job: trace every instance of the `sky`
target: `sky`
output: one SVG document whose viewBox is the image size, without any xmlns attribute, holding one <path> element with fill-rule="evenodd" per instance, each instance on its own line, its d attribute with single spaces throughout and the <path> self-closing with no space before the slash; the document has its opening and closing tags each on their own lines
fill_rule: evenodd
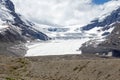
<svg viewBox="0 0 120 80">
<path fill-rule="evenodd" d="M 89 23 L 96 18 L 99 18 L 99 16 L 101 20 L 107 15 L 111 14 L 109 13 L 116 9 L 120 6 L 120 0 L 88 0 L 10 0 L 15 4 L 16 12 L 19 13 L 25 17 L 29 20 L 35 23 L 40 24 L 54 25 L 54 24 L 62 26 L 72 26 L 77 25 L 81 26 L 85 25 Z"/>
<path fill-rule="evenodd" d="M 98 4 L 98 5 L 103 4 L 111 0 L 92 0 L 93 3 Z"/>
</svg>

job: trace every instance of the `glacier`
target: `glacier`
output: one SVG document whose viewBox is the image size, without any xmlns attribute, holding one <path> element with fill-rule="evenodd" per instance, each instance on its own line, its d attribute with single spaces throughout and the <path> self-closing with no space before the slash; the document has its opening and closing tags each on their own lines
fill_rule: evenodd
<svg viewBox="0 0 120 80">
<path fill-rule="evenodd" d="M 79 47 L 85 42 L 89 40 L 88 38 L 84 39 L 76 39 L 62 40 L 58 40 L 60 39 L 56 40 L 49 41 L 43 42 L 39 42 L 27 43 L 26 45 L 28 48 L 27 54 L 24 56 L 41 56 L 56 55 L 64 55 L 77 54 L 81 54 L 80 50 L 79 52 Z"/>
</svg>

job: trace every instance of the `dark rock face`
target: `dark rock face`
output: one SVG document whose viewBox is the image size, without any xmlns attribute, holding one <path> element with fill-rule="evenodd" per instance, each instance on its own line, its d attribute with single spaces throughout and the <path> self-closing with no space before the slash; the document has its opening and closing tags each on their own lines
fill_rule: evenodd
<svg viewBox="0 0 120 80">
<path fill-rule="evenodd" d="M 113 51 L 113 56 L 116 57 L 120 57 L 120 50 L 113 50 L 112 53 Z"/>
<path fill-rule="evenodd" d="M 9 0 L 5 0 L 5 4 L 6 8 L 14 12 L 15 12 L 14 4 Z"/>
<path fill-rule="evenodd" d="M 115 27 L 110 36 L 107 37 L 107 40 L 101 43 L 100 46 L 103 46 L 108 48 L 112 50 L 113 54 L 113 56 L 118 57 L 120 57 L 120 23 L 117 23 L 113 25 Z"/>
<path fill-rule="evenodd" d="M 15 12 L 14 4 L 9 0 L 0 0 L 0 4 L 2 5 L 6 5 L 4 6 L 11 11 Z"/>
<path fill-rule="evenodd" d="M 107 28 L 105 29 L 109 28 L 109 25 L 115 22 L 120 21 L 120 8 L 118 8 L 118 9 L 114 11 L 102 21 L 100 22 L 99 23 L 99 19 L 93 20 L 92 23 L 87 25 L 82 28 L 84 30 L 89 30 L 95 27 L 106 27 L 103 29 Z"/>
<path fill-rule="evenodd" d="M 91 40 L 87 42 L 81 45 L 83 46 L 79 49 L 81 50 L 83 54 L 97 54 L 101 55 L 106 54 L 111 51 L 111 50 L 106 47 L 102 46 L 99 46 L 99 42 L 96 40 Z"/>
</svg>

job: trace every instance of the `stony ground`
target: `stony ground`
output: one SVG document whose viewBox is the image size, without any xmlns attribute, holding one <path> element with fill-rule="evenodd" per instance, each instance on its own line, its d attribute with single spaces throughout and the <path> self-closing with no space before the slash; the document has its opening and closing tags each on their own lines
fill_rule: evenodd
<svg viewBox="0 0 120 80">
<path fill-rule="evenodd" d="M 32 57 L 26 58 L 12 57 L 0 56 L 0 80 L 120 80 L 120 59 L 118 58 L 109 58 L 105 57 L 89 56 L 71 55 L 67 55 L 69 56 L 55 56 L 37 57 Z"/>
</svg>

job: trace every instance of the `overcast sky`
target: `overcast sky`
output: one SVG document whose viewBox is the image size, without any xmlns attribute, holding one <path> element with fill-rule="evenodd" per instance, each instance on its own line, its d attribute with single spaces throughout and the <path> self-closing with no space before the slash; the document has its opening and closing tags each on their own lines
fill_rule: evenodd
<svg viewBox="0 0 120 80">
<path fill-rule="evenodd" d="M 44 22 L 45 23 L 47 23 L 56 24 L 64 26 L 79 25 L 81 26 L 87 24 L 92 20 L 96 18 L 106 14 L 108 15 L 111 11 L 115 9 L 119 6 L 120 6 L 120 0 L 92 0 L 94 1 L 90 0 L 12 0 L 14 3 L 16 8 L 16 12 L 17 12 L 21 14 L 27 18 L 32 21 L 40 24 Z"/>
</svg>

